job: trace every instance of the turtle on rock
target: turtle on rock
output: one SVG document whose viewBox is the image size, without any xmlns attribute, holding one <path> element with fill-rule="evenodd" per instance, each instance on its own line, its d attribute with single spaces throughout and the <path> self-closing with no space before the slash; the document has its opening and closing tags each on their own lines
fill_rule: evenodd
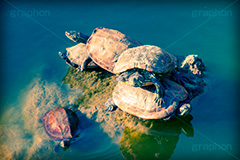
<svg viewBox="0 0 240 160">
<path fill-rule="evenodd" d="M 165 89 L 165 93 L 163 98 L 165 103 L 159 104 L 154 101 L 156 95 L 154 94 L 155 86 L 139 87 L 132 87 L 125 83 L 120 81 L 118 83 L 114 89 L 112 96 L 106 103 L 107 109 L 109 111 L 111 111 L 118 107 L 122 110 L 130 114 L 138 117 L 144 119 L 156 119 L 167 120 L 171 119 L 176 116 L 184 116 L 188 114 L 191 110 L 191 105 L 185 102 L 188 98 L 188 93 L 184 87 L 168 79 L 164 79 L 162 83 Z"/>
<path fill-rule="evenodd" d="M 119 56 L 118 60 L 115 64 L 114 70 L 113 70 L 115 74 L 120 74 L 118 77 L 119 80 L 125 82 L 123 81 L 128 81 L 128 83 L 132 86 L 136 87 L 140 87 L 147 83 L 147 82 L 151 82 L 155 85 L 156 89 L 156 93 L 155 102 L 160 102 L 160 105 L 163 101 L 162 98 L 164 95 L 164 90 L 165 90 L 163 86 L 160 82 L 159 79 L 164 79 L 172 70 L 176 68 L 177 64 L 177 58 L 172 55 L 168 53 L 160 48 L 156 46 L 148 45 L 144 45 L 132 48 L 125 51 Z"/>
<path fill-rule="evenodd" d="M 60 145 L 64 150 L 66 149 L 70 146 L 72 142 L 76 141 L 80 136 L 80 131 L 78 127 L 79 123 L 79 119 L 76 113 L 76 110 L 73 109 L 69 107 L 57 107 L 45 113 L 45 114 L 42 119 L 43 126 L 45 130 L 49 137 L 56 140 L 60 140 L 59 146 Z"/>
<path fill-rule="evenodd" d="M 89 57 L 87 53 L 86 46 L 86 44 L 82 43 L 80 43 L 76 45 L 68 48 L 66 48 L 66 51 L 62 53 L 63 52 L 59 52 L 59 55 L 65 60 L 67 64 L 76 68 L 77 68 L 78 72 L 83 70 L 82 67 L 83 66 L 87 66 L 89 68 L 97 68 L 98 66 L 97 64 L 92 61 Z"/>
<path fill-rule="evenodd" d="M 142 44 L 134 40 L 128 36 L 118 31 L 111 29 L 101 27 L 95 28 L 90 37 L 80 32 L 72 31 L 66 31 L 65 34 L 69 39 L 75 42 L 79 43 L 83 43 L 83 51 L 80 53 L 79 51 L 79 56 L 76 56 L 76 58 L 73 58 L 65 52 L 63 53 L 59 52 L 60 56 L 68 62 L 80 61 L 77 59 L 80 59 L 81 65 L 79 62 L 77 66 L 71 65 L 74 67 L 78 68 L 79 71 L 83 71 L 92 60 L 98 65 L 104 69 L 112 73 L 113 73 L 113 70 L 115 62 L 118 58 L 121 53 L 127 49 L 130 48 L 142 45 Z M 78 49 L 82 51 L 82 48 Z M 80 46 L 75 46 L 78 47 Z M 85 58 L 80 58 L 83 57 Z"/>
</svg>

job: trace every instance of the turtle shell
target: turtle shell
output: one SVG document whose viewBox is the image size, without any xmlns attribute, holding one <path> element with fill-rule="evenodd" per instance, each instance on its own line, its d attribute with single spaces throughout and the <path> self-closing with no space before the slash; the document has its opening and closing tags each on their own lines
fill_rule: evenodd
<svg viewBox="0 0 240 160">
<path fill-rule="evenodd" d="M 182 101 L 186 100 L 188 96 L 188 93 L 184 87 L 170 80 L 166 79 L 164 79 L 162 83 L 165 88 L 165 93 L 163 99 L 164 99 L 164 103 L 159 105 L 154 100 L 156 95 L 155 92 L 155 87 L 154 85 L 146 87 L 147 88 L 141 87 L 133 87 L 128 85 L 123 82 L 119 81 L 115 88 L 113 92 L 113 99 L 115 103 L 121 110 L 125 111 L 130 114 L 134 115 L 140 118 L 147 119 L 162 119 L 167 117 L 173 113 L 178 107 L 179 102 Z M 176 104 L 177 105 L 172 105 L 175 100 Z"/>
<path fill-rule="evenodd" d="M 60 107 L 59 107 L 49 111 L 43 116 L 42 121 L 44 128 L 49 137 L 54 139 L 57 140 L 68 139 L 73 137 L 75 131 L 76 131 L 79 120 L 76 114 L 72 111 L 71 110 Z"/>
<path fill-rule="evenodd" d="M 67 53 L 66 55 L 70 61 L 78 65 L 82 64 L 82 62 L 86 60 L 88 58 L 88 54 L 86 50 L 86 44 L 82 43 L 80 43 L 76 45 L 68 48 L 66 48 Z"/>
<path fill-rule="evenodd" d="M 138 42 L 118 31 L 106 28 L 100 27 L 94 30 L 92 34 L 89 38 L 87 42 L 86 48 L 89 55 L 94 62 L 104 69 L 105 69 L 110 72 L 114 73 L 113 70 L 115 65 L 114 65 L 118 58 L 122 53 L 124 51 L 128 49 L 129 48 L 135 47 L 140 45 L 142 44 Z"/>
<path fill-rule="evenodd" d="M 67 53 L 66 55 L 71 62 L 77 65 L 82 65 L 83 62 L 87 59 L 88 59 L 89 56 L 86 49 L 86 44 L 82 43 L 78 43 L 77 45 L 67 48 L 66 49 Z M 93 68 L 97 67 L 97 66 L 92 60 L 88 65 L 88 67 L 93 67 Z"/>
<path fill-rule="evenodd" d="M 135 68 L 144 69 L 152 72 L 165 73 L 174 69 L 177 65 L 177 58 L 172 55 L 168 53 L 160 48 L 156 46 L 148 45 L 142 45 L 144 46 L 140 46 L 132 48 L 131 48 L 125 51 L 119 56 L 118 60 L 115 65 L 114 72 L 115 73 L 120 73 L 126 71 L 126 70 Z"/>
</svg>

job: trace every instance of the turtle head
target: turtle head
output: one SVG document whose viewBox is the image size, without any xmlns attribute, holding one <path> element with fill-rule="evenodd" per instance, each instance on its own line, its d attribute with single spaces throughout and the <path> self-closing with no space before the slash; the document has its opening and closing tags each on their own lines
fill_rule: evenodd
<svg viewBox="0 0 240 160">
<path fill-rule="evenodd" d="M 73 31 L 66 31 L 65 34 L 69 39 L 75 42 L 80 43 L 86 43 L 86 41 L 87 41 L 89 37 L 79 32 Z"/>
<path fill-rule="evenodd" d="M 134 73 L 130 76 L 128 82 L 130 83 L 128 84 L 134 87 L 139 87 L 143 86 L 144 82 L 144 77 L 140 74 L 137 72 Z"/>
</svg>

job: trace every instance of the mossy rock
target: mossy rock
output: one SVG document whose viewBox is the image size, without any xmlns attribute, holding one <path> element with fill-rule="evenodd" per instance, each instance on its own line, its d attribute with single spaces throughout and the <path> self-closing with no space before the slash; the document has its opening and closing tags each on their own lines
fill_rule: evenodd
<svg viewBox="0 0 240 160">
<path fill-rule="evenodd" d="M 70 84 L 70 88 L 77 87 L 82 90 L 83 90 L 83 94 L 79 96 L 77 102 L 76 100 L 75 105 L 77 108 L 80 104 L 81 107 L 87 107 L 99 105 L 101 106 L 104 105 L 108 98 L 111 97 L 113 89 L 116 84 L 114 80 L 116 76 L 104 70 L 100 69 L 90 70 L 89 68 L 87 71 L 79 72 L 73 67 L 70 67 L 66 75 L 63 79 L 63 83 L 66 84 Z"/>
</svg>

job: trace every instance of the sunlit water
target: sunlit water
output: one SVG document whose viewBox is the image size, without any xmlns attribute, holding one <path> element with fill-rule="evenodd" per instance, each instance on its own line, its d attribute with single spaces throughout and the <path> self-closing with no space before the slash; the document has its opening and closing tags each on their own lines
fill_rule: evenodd
<svg viewBox="0 0 240 160">
<path fill-rule="evenodd" d="M 65 30 L 78 30 L 90 35 L 95 27 L 102 26 L 119 30 L 124 33 L 145 44 L 151 44 L 159 46 L 165 49 L 170 53 L 177 55 L 197 54 L 202 58 L 210 73 L 206 79 L 207 86 L 203 94 L 195 98 L 192 102 L 193 109 L 192 113 L 193 119 L 191 123 L 194 129 L 194 136 L 189 138 L 183 134 L 174 137 L 174 143 L 161 146 L 167 148 L 171 148 L 171 153 L 166 159 L 221 158 L 238 159 L 237 151 L 239 146 L 237 137 L 238 133 L 237 126 L 237 91 L 238 65 L 236 23 L 237 12 L 234 5 L 227 9 L 232 12 L 232 16 L 216 16 L 201 26 L 201 24 L 210 18 L 202 15 L 194 18 L 193 11 L 222 9 L 226 7 L 228 3 L 199 3 L 189 4 L 185 3 L 171 4 L 159 3 L 155 4 L 149 3 L 97 4 L 79 3 L 75 5 L 69 3 L 55 4 L 27 3 L 23 4 L 7 1 L 4 5 L 2 24 L 1 68 L 2 73 L 1 82 L 1 102 L 0 159 L 42 159 L 46 158 L 61 159 L 124 159 L 128 151 L 134 151 L 135 158 L 148 153 L 148 147 L 153 149 L 158 140 L 154 137 L 143 134 L 135 141 L 122 141 L 128 139 L 134 139 L 136 132 L 125 129 L 120 138 L 109 135 L 99 123 L 86 119 L 86 124 L 80 141 L 74 144 L 67 151 L 58 153 L 53 150 L 58 143 L 50 139 L 45 133 L 41 123 L 41 119 L 45 112 L 60 105 L 64 106 L 73 103 L 82 92 L 77 89 L 70 89 L 68 85 L 62 84 L 62 79 L 67 72 L 68 67 L 58 55 L 58 51 L 75 44 L 64 36 Z M 18 9 L 25 11 L 47 11 L 45 15 L 28 17 L 17 11 Z M 161 159 L 161 154 L 156 151 L 153 157 Z M 141 147 L 146 147 L 146 151 L 142 151 Z M 158 150 L 165 151 L 162 148 Z"/>
</svg>

